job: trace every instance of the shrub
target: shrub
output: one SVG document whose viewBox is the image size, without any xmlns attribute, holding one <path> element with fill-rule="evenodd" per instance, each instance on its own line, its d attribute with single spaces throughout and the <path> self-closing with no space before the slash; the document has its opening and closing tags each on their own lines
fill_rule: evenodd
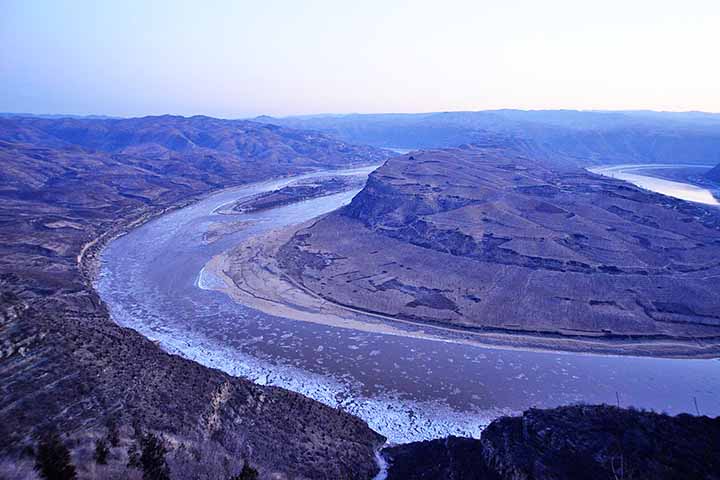
<svg viewBox="0 0 720 480">
<path fill-rule="evenodd" d="M 258 476 L 258 471 L 255 469 L 249 466 L 246 460 L 241 471 L 238 475 L 233 476 L 230 480 L 257 480 Z"/>
<path fill-rule="evenodd" d="M 94 459 L 96 463 L 102 465 L 106 465 L 109 453 L 109 448 L 107 442 L 103 439 L 97 439 L 96 443 L 94 455 Z"/>
<path fill-rule="evenodd" d="M 141 441 L 141 451 L 139 459 L 140 466 L 143 472 L 143 480 L 169 480 L 169 469 L 166 460 L 166 455 L 167 451 L 163 440 L 152 433 L 144 434 Z"/>
</svg>

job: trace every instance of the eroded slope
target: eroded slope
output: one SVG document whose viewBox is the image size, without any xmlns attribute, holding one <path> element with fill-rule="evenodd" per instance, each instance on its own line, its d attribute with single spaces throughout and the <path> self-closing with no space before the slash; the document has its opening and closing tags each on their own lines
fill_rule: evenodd
<svg viewBox="0 0 720 480">
<path fill-rule="evenodd" d="M 79 452 L 91 450 L 94 440 L 104 434 L 106 420 L 115 418 L 126 433 L 132 423 L 167 436 L 172 457 L 182 446 L 193 452 L 189 461 L 172 478 L 230 477 L 246 458 L 266 476 L 274 473 L 300 478 L 369 478 L 376 469 L 372 450 L 382 438 L 356 418 L 285 390 L 258 386 L 167 353 L 138 333 L 115 325 L 90 283 L 95 256 L 107 239 L 162 212 L 190 202 L 217 188 L 301 172 L 313 167 L 329 167 L 374 162 L 387 154 L 376 149 L 350 146 L 319 135 L 244 122 L 234 122 L 206 118 L 152 117 L 141 119 L 109 120 L 72 120 L 16 119 L 0 120 L 0 376 L 0 457 L 12 456 L 35 444 L 38 433 L 50 426 L 69 436 L 81 469 Z M 126 461 L 115 449 L 110 459 L 124 469 Z M 200 452 L 212 452 L 212 457 L 201 457 Z"/>
<path fill-rule="evenodd" d="M 665 341 L 673 338 L 718 340 L 720 333 L 720 217 L 718 211 L 644 191 L 631 185 L 578 170 L 556 171 L 532 160 L 518 148 L 485 146 L 413 153 L 392 159 L 372 174 L 365 189 L 346 207 L 299 231 L 280 251 L 279 261 L 290 277 L 299 285 L 335 303 L 407 320 L 467 329 L 620 338 L 652 338 Z"/>
</svg>

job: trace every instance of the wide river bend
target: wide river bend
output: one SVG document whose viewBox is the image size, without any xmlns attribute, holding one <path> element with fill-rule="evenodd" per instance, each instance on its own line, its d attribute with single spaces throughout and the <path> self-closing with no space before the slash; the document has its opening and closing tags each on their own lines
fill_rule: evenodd
<svg viewBox="0 0 720 480">
<path fill-rule="evenodd" d="M 298 177 L 227 189 L 185 208 L 163 215 L 111 242 L 103 252 L 96 287 L 116 322 L 159 342 L 164 349 L 237 376 L 290 389 L 357 415 L 395 444 L 453 434 L 477 437 L 491 419 L 532 407 L 548 407 L 577 402 L 629 405 L 672 413 L 689 412 L 713 415 L 720 415 L 720 359 L 660 359 L 497 349 L 408 336 L 373 333 L 282 318 L 255 311 L 212 289 L 215 279 L 202 269 L 211 258 L 249 237 L 310 219 L 348 203 L 358 190 L 337 194 L 261 212 L 232 215 L 218 213 L 219 208 L 238 199 L 279 188 Z M 367 175 L 371 168 L 304 175 Z"/>
</svg>

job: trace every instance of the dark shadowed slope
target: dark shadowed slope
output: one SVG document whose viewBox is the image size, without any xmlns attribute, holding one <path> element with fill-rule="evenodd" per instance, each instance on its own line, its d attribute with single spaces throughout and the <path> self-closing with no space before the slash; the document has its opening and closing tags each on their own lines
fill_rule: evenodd
<svg viewBox="0 0 720 480">
<path fill-rule="evenodd" d="M 275 118 L 261 117 L 256 120 L 274 124 L 321 131 L 347 141 L 387 147 L 420 148 L 454 147 L 462 144 L 480 142 L 489 135 L 500 135 L 520 138 L 532 143 L 534 155 L 565 165 L 583 165 L 637 163 L 659 163 L 716 164 L 720 158 L 720 114 L 688 113 L 572 111 L 568 110 L 546 111 L 496 110 L 473 112 L 443 112 L 420 114 L 365 114 Z"/>
<path fill-rule="evenodd" d="M 621 409 L 605 406 L 574 406 L 547 410 L 528 410 L 520 417 L 507 417 L 496 420 L 484 431 L 480 440 L 453 437 L 398 446 L 385 450 L 390 463 L 388 480 L 452 479 L 457 480 L 565 480 L 584 479 L 591 480 L 622 479 L 648 480 L 677 479 L 714 479 L 720 477 L 720 419 L 685 415 L 674 417 L 655 413 Z"/>
<path fill-rule="evenodd" d="M 387 154 L 374 148 L 355 147 L 318 135 L 248 122 L 231 122 L 207 118 L 155 117 L 127 120 L 25 119 L 0 119 L 0 291 L 0 376 L 3 380 L 0 407 L 0 452 L 5 456 L 22 450 L 40 430 L 52 425 L 71 435 L 77 452 L 87 448 L 92 436 L 103 434 L 108 417 L 118 417 L 123 435 L 131 433 L 130 423 L 158 432 L 194 451 L 213 452 L 211 457 L 193 454 L 191 464 L 172 478 L 192 478 L 219 471 L 225 479 L 246 457 L 264 473 L 277 472 L 309 478 L 366 478 L 374 472 L 373 449 L 381 439 L 359 420 L 288 391 L 261 387 L 167 354 L 139 334 L 115 325 L 90 284 L 95 256 L 105 241 L 124 229 L 217 188 L 318 168 L 377 162 Z M 114 461 L 125 461 L 113 454 Z"/>
<path fill-rule="evenodd" d="M 706 178 L 716 182 L 720 182 L 720 165 L 718 165 L 708 172 L 706 174 Z"/>
<path fill-rule="evenodd" d="M 593 338 L 610 342 L 629 339 L 658 340 L 659 350 L 643 352 L 658 354 L 714 353 L 720 340 L 720 297 L 716 294 L 720 278 L 720 211 L 641 190 L 629 184 L 578 170 L 554 171 L 514 148 L 498 146 L 418 152 L 393 158 L 371 175 L 367 185 L 350 205 L 297 232 L 280 251 L 279 258 L 284 269 L 299 285 L 335 303 L 414 322 L 445 326 L 468 332 L 501 332 L 554 337 Z M 684 346 L 673 347 L 674 339 L 682 340 Z"/>
</svg>

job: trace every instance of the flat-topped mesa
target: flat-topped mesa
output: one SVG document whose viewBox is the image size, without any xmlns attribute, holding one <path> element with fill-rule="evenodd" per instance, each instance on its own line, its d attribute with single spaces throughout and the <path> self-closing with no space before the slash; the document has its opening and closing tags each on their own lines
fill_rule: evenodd
<svg viewBox="0 0 720 480">
<path fill-rule="evenodd" d="M 483 331 L 493 330 L 543 335 L 565 335 L 613 340 L 630 338 L 668 340 L 702 338 L 720 342 L 720 298 L 715 290 L 720 281 L 720 211 L 645 191 L 626 183 L 580 170 L 558 171 L 514 148 L 465 147 L 452 149 L 409 153 L 392 159 L 371 175 L 365 189 L 346 207 L 297 232 L 279 252 L 279 262 L 297 284 L 337 304 L 408 321 Z"/>
</svg>

